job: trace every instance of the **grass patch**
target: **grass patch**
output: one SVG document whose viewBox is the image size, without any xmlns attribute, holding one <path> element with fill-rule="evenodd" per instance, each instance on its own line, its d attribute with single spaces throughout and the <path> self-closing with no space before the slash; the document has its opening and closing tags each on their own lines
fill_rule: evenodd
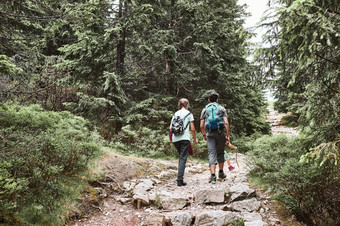
<svg viewBox="0 0 340 226">
<path fill-rule="evenodd" d="M 274 105 L 275 101 L 271 100 L 268 100 L 267 103 L 267 108 L 271 110 L 274 110 Z"/>
</svg>

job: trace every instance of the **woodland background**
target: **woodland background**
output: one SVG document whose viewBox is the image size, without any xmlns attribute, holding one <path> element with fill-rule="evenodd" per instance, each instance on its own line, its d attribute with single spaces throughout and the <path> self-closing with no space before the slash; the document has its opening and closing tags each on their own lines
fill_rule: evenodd
<svg viewBox="0 0 340 226">
<path fill-rule="evenodd" d="M 58 0 L 0 0 L 0 219 L 0 223 L 25 224 L 62 224 L 67 221 L 68 213 L 87 183 L 89 163 L 100 155 L 103 146 L 125 153 L 158 158 L 177 155 L 167 136 L 169 121 L 177 106 L 178 98 L 187 97 L 198 129 L 200 112 L 207 102 L 207 94 L 213 90 L 220 94 L 220 103 L 227 109 L 231 132 L 231 140 L 252 159 L 255 169 L 250 175 L 264 186 L 272 189 L 276 198 L 302 221 L 308 224 L 338 224 L 340 210 L 339 143 L 340 135 L 339 80 L 340 50 L 340 6 L 336 0 L 268 0 L 271 10 L 261 25 L 268 28 L 261 48 L 248 43 L 252 33 L 243 27 L 246 16 L 245 6 L 239 5 L 236 0 L 157 0 Z M 275 89 L 275 110 L 292 113 L 286 120 L 300 128 L 300 136 L 295 138 L 273 137 L 264 117 L 267 105 L 264 95 L 265 88 Z M 205 159 L 207 155 L 204 144 L 199 144 L 194 157 Z M 254 61 L 249 60 L 250 55 L 254 56 Z"/>
</svg>

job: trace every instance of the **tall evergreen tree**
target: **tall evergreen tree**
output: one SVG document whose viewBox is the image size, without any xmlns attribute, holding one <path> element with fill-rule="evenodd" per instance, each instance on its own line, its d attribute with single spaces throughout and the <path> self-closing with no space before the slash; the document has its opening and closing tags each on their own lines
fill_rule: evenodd
<svg viewBox="0 0 340 226">
<path fill-rule="evenodd" d="M 45 108 L 56 110 L 66 109 L 91 119 L 102 125 L 109 120 L 108 127 L 120 127 L 121 123 L 140 122 L 144 125 L 156 125 L 161 121 L 165 126 L 178 98 L 184 96 L 192 101 L 194 114 L 198 115 L 206 100 L 203 94 L 213 89 L 221 93 L 221 101 L 228 109 L 236 134 L 250 134 L 256 131 L 268 131 L 268 127 L 262 118 L 264 105 L 261 87 L 253 78 L 253 66 L 247 62 L 246 41 L 249 35 L 242 27 L 245 10 L 233 0 L 227 1 L 182 1 L 176 0 L 152 1 L 147 0 L 131 1 L 126 0 L 114 1 L 105 0 L 93 1 L 81 0 L 77 1 L 65 0 L 59 2 L 49 1 L 38 2 L 21 0 L 23 4 L 29 5 L 31 10 L 36 10 L 44 15 L 44 20 L 33 20 L 39 38 L 29 44 L 35 48 L 40 60 L 34 67 L 34 73 L 25 71 L 34 78 L 30 81 L 32 93 L 41 91 L 39 95 L 34 95 L 34 101 L 42 103 Z M 13 8 L 7 8 L 8 13 L 14 12 Z M 15 21 L 25 24 L 20 18 Z M 24 38 L 25 32 L 20 32 Z"/>
<path fill-rule="evenodd" d="M 340 123 L 339 110 L 340 100 L 339 96 L 340 84 L 339 70 L 340 60 L 339 43 L 340 21 L 339 17 L 340 7 L 337 1 L 327 1 L 305 0 L 287 1 L 283 0 L 278 2 L 283 5 L 277 12 L 272 22 L 268 23 L 271 27 L 270 31 L 267 35 L 267 40 L 273 45 L 268 48 L 263 50 L 262 62 L 271 62 L 270 73 L 276 73 L 276 78 L 275 85 L 277 89 L 278 105 L 281 110 L 291 111 L 300 115 L 300 122 L 305 133 L 312 135 L 314 141 L 314 145 L 324 142 L 339 139 Z"/>
<path fill-rule="evenodd" d="M 237 5 L 235 1 L 177 1 L 173 0 L 156 2 L 142 1 L 130 5 L 129 11 L 131 16 L 126 21 L 129 25 L 126 35 L 126 74 L 122 83 L 125 91 L 132 103 L 160 96 L 180 97 L 184 96 L 192 100 L 194 114 L 199 115 L 200 110 L 206 102 L 204 95 L 207 91 L 213 89 L 221 93 L 222 100 L 230 111 L 231 118 L 235 123 L 235 133 L 240 134 L 250 134 L 257 130 L 269 132 L 265 122 L 260 120 L 263 115 L 264 103 L 259 83 L 250 82 L 252 78 L 251 67 L 246 60 L 247 53 L 245 46 L 246 40 L 249 34 L 242 28 L 244 13 L 243 8 Z M 150 101 L 149 107 L 155 106 L 157 101 Z M 142 123 L 150 123 L 143 118 Z M 131 114 L 137 109 L 131 108 Z M 155 99 L 159 102 L 160 98 Z"/>
</svg>

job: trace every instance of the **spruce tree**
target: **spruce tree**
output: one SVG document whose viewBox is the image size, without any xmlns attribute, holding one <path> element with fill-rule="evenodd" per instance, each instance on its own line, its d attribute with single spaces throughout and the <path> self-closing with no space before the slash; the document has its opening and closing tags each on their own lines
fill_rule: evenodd
<svg viewBox="0 0 340 226">
<path fill-rule="evenodd" d="M 336 1 L 327 1 L 301 0 L 299 1 L 278 1 L 281 5 L 277 13 L 268 24 L 271 28 L 267 35 L 267 41 L 272 44 L 269 48 L 262 50 L 264 54 L 261 57 L 263 63 L 270 62 L 271 67 L 269 71 L 270 77 L 274 72 L 276 80 L 274 84 L 277 90 L 276 92 L 279 110 L 292 112 L 299 115 L 299 122 L 304 133 L 313 136 L 313 145 L 317 145 L 323 142 L 327 142 L 334 141 L 339 138 L 340 125 L 339 108 L 340 101 L 339 96 L 340 85 L 339 68 L 340 56 L 339 45 L 340 41 L 339 36 L 340 29 L 339 16 L 338 16 L 340 8 Z"/>
</svg>

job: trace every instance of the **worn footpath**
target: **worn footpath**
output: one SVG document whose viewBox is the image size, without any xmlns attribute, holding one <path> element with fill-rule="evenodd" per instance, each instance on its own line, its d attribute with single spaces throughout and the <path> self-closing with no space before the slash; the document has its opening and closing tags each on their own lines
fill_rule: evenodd
<svg viewBox="0 0 340 226">
<path fill-rule="evenodd" d="M 184 180 L 188 185 L 179 187 L 176 185 L 177 169 L 177 160 L 170 161 L 139 158 L 130 156 L 122 156 L 116 153 L 107 152 L 99 163 L 98 174 L 104 175 L 100 181 L 93 183 L 94 189 L 91 195 L 96 197 L 90 206 L 91 212 L 85 216 L 78 215 L 70 224 L 75 225 L 151 225 L 230 225 L 237 223 L 254 226 L 269 225 L 299 225 L 293 217 L 283 217 L 278 214 L 278 206 L 275 202 L 270 200 L 270 191 L 264 191 L 254 188 L 247 179 L 248 168 L 245 154 L 237 154 L 237 161 L 235 152 L 230 152 L 231 163 L 236 168 L 232 171 L 224 170 L 228 177 L 214 184 L 209 183 L 210 174 L 207 162 L 196 161 L 189 158 L 186 167 Z M 91 196 L 90 190 L 87 196 Z"/>
</svg>

